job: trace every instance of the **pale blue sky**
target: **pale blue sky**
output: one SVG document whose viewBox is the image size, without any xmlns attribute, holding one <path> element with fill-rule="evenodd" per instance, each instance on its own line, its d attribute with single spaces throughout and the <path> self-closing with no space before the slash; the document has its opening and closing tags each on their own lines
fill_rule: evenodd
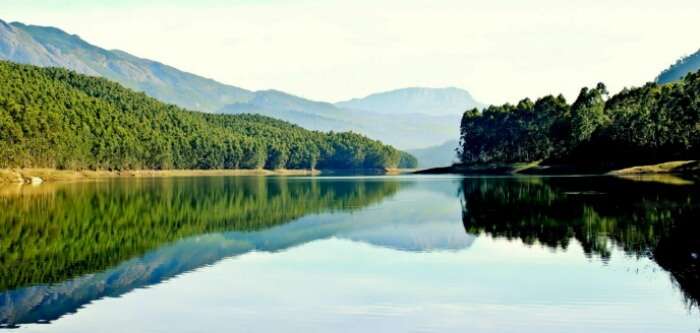
<svg viewBox="0 0 700 333">
<path fill-rule="evenodd" d="M 251 89 L 279 89 L 314 99 L 334 101 L 407 86 L 458 86 L 469 90 L 479 99 L 489 103 L 514 102 L 522 97 L 561 92 L 573 99 L 581 86 L 603 81 L 614 91 L 626 86 L 643 84 L 679 57 L 699 49 L 700 43 L 695 36 L 700 29 L 700 4 L 695 0 L 651 1 L 594 0 L 582 1 L 541 0 L 527 1 L 390 0 L 322 1 L 265 0 L 224 1 L 220 0 L 116 1 L 2 0 L 2 20 L 56 26 L 105 48 L 116 48 L 224 82 Z"/>
</svg>

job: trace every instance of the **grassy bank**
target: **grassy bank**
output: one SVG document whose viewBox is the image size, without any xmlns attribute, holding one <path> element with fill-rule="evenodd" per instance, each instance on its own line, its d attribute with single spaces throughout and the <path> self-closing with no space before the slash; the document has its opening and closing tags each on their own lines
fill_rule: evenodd
<svg viewBox="0 0 700 333">
<path fill-rule="evenodd" d="M 610 174 L 623 175 L 655 174 L 684 173 L 700 173 L 700 161 L 694 161 L 674 161 L 650 165 L 636 166 L 613 171 Z"/>
<path fill-rule="evenodd" d="M 254 169 L 250 170 L 242 169 L 237 169 L 229 170 L 225 169 L 217 170 L 137 170 L 115 171 L 93 170 L 70 170 L 42 169 L 39 168 L 35 169 L 0 169 L 0 183 L 21 183 L 44 182 L 73 181 L 123 177 L 177 177 L 200 176 L 231 176 L 254 175 L 268 176 L 273 175 L 316 175 L 321 171 L 308 169 L 296 170 L 280 169 L 276 170 Z"/>
</svg>

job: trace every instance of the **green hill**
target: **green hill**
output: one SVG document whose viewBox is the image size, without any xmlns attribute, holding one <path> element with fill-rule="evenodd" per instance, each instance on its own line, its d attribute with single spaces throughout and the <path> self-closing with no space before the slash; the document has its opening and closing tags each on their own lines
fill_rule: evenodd
<svg viewBox="0 0 700 333">
<path fill-rule="evenodd" d="M 290 123 L 256 115 L 218 115 L 187 111 L 173 105 L 168 105 L 104 79 L 83 75 L 60 68 L 43 68 L 0 61 L 0 167 L 47 167 L 71 169 L 179 169 L 288 168 L 292 169 L 307 168 L 336 169 L 397 167 L 401 153 L 394 148 L 354 133 L 324 133 L 306 130 Z"/>
</svg>

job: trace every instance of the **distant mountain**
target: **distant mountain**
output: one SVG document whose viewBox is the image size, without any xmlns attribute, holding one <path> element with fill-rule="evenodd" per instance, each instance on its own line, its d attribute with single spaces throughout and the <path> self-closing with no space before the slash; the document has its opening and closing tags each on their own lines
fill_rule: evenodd
<svg viewBox="0 0 700 333">
<path fill-rule="evenodd" d="M 442 116 L 460 114 L 466 110 L 476 107 L 482 107 L 483 105 L 475 100 L 468 91 L 452 87 L 450 88 L 408 88 L 373 94 L 363 98 L 355 99 L 336 103 L 336 106 L 349 109 L 369 111 L 384 114 L 422 114 L 436 116 Z"/>
<path fill-rule="evenodd" d="M 684 57 L 680 59 L 674 64 L 660 73 L 658 77 L 654 80 L 658 83 L 667 83 L 675 81 L 680 79 L 689 73 L 696 72 L 700 70 L 700 50 L 699 50 L 693 54 Z"/>
<path fill-rule="evenodd" d="M 408 152 L 418 159 L 419 163 L 418 168 L 428 168 L 446 166 L 452 165 L 456 160 L 456 154 L 455 150 L 458 146 L 458 142 L 455 140 L 450 140 L 440 145 L 421 149 L 408 150 Z"/>
<path fill-rule="evenodd" d="M 291 122 L 308 129 L 327 131 L 354 131 L 403 149 L 428 147 L 456 137 L 460 115 L 465 109 L 478 105 L 467 92 L 456 88 L 440 89 L 416 88 L 399 90 L 374 97 L 336 104 L 314 101 L 275 90 L 252 91 L 229 85 L 179 70 L 155 61 L 141 58 L 118 50 L 107 50 L 88 43 L 76 35 L 71 35 L 57 28 L 36 26 L 14 22 L 9 24 L 0 20 L 0 59 L 40 66 L 64 67 L 86 75 L 100 76 L 116 81 L 129 88 L 143 92 L 162 101 L 193 110 L 220 113 L 255 113 Z M 367 104 L 360 102 L 367 99 L 382 101 L 383 107 L 374 102 Z"/>
<path fill-rule="evenodd" d="M 233 103 L 222 106 L 217 112 L 229 114 L 254 113 L 285 120 L 291 122 L 298 124 L 306 128 L 325 131 L 346 131 L 354 129 L 358 132 L 359 126 L 355 126 L 351 123 L 342 119 L 343 117 L 347 117 L 346 112 L 329 103 L 309 100 L 280 91 L 276 90 L 265 90 L 252 93 L 251 98 L 244 102 Z"/>
</svg>

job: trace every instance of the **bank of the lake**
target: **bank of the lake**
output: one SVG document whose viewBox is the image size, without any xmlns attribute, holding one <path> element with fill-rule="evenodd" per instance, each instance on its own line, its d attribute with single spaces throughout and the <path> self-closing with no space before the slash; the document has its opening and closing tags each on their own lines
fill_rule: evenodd
<svg viewBox="0 0 700 333">
<path fill-rule="evenodd" d="M 275 176 L 279 175 L 292 176 L 300 176 L 317 175 L 321 173 L 321 170 L 301 169 L 278 169 L 274 170 L 260 169 L 225 169 L 203 170 L 124 170 L 120 171 L 98 170 L 64 170 L 45 168 L 24 168 L 20 169 L 0 169 L 0 184 L 17 183 L 35 183 L 65 181 L 75 181 L 124 177 L 128 178 L 167 177 L 215 176 L 245 176 L 249 175 L 262 176 Z"/>
<path fill-rule="evenodd" d="M 543 164 L 538 162 L 532 163 L 498 163 L 476 164 L 455 164 L 450 166 L 419 170 L 413 173 L 418 174 L 454 174 L 477 175 L 562 175 L 571 174 L 594 175 L 633 175 L 656 174 L 690 174 L 695 175 L 700 174 L 700 161 L 696 160 L 688 160 L 686 161 L 672 161 L 655 164 L 630 166 L 626 165 L 604 164 L 579 165 L 573 164 Z"/>
</svg>

